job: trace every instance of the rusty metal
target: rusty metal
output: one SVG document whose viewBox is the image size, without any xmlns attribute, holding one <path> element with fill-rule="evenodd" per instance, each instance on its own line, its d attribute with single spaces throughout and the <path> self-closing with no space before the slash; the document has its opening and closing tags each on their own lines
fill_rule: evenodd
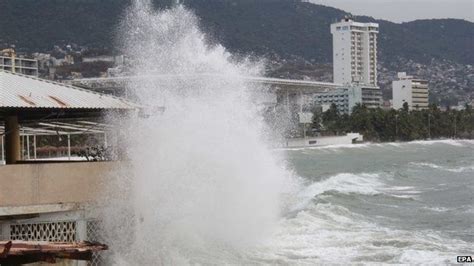
<svg viewBox="0 0 474 266">
<path fill-rule="evenodd" d="M 14 241 L 0 241 L 0 265 L 18 265 L 27 263 L 42 262 L 55 263 L 57 259 L 86 260 L 91 260 L 93 253 L 109 249 L 106 245 L 95 242 L 77 242 L 73 243 L 59 242 L 54 242 Z"/>
<path fill-rule="evenodd" d="M 18 95 L 20 98 L 22 100 L 26 103 L 32 106 L 36 106 L 36 104 L 32 101 L 26 97 L 21 95 Z"/>
<path fill-rule="evenodd" d="M 49 98 L 53 99 L 56 102 L 61 106 L 63 107 L 67 107 L 69 105 L 57 97 L 49 95 Z"/>
</svg>

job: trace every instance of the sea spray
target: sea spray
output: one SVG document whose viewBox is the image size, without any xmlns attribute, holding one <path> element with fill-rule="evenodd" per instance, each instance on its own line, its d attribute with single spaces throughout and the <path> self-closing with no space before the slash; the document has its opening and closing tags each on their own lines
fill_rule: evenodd
<svg viewBox="0 0 474 266">
<path fill-rule="evenodd" d="M 123 119 L 126 138 L 122 142 L 126 147 L 129 163 L 122 169 L 109 201 L 111 207 L 104 212 L 105 237 L 112 250 L 112 263 L 130 265 L 178 264 L 185 263 L 217 261 L 231 251 L 248 248 L 264 240 L 271 232 L 279 217 L 282 207 L 282 193 L 291 186 L 290 173 L 285 169 L 283 161 L 274 154 L 267 143 L 268 131 L 254 101 L 259 95 L 259 87 L 244 81 L 241 77 L 261 74 L 262 65 L 245 59 L 236 62 L 222 46 L 209 44 L 204 34 L 199 30 L 197 18 L 182 6 L 155 12 L 147 1 L 135 1 L 126 13 L 120 32 L 120 40 L 125 53 L 130 57 L 131 75 L 143 77 L 128 83 L 128 90 L 148 111 L 132 119 Z"/>
</svg>

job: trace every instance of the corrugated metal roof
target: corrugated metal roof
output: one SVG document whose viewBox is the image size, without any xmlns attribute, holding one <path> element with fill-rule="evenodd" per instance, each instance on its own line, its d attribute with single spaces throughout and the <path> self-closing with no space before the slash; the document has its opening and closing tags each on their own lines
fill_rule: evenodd
<svg viewBox="0 0 474 266">
<path fill-rule="evenodd" d="M 224 76 L 219 74 L 205 73 L 201 73 L 199 74 L 159 74 L 149 75 L 127 76 L 117 77 L 95 78 L 90 78 L 76 79 L 69 81 L 73 84 L 84 84 L 84 85 L 97 83 L 97 84 L 109 82 L 121 82 L 125 81 L 159 79 L 182 78 L 194 78 L 211 77 L 220 78 Z M 303 80 L 288 79 L 274 78 L 254 76 L 236 76 L 246 81 L 275 84 L 292 85 L 299 86 L 297 85 L 310 86 L 317 86 L 338 87 L 342 87 L 344 84 L 315 81 Z"/>
<path fill-rule="evenodd" d="M 91 91 L 76 87 L 34 77 L 5 71 L 0 71 L 0 108 L 51 108 L 70 109 L 74 108 L 87 109 L 134 109 L 139 106 L 123 99 Z"/>
</svg>

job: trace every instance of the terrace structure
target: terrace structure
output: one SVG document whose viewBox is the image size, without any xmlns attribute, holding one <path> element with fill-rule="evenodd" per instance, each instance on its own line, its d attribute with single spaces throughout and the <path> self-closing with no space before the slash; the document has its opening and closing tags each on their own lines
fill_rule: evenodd
<svg viewBox="0 0 474 266">
<path fill-rule="evenodd" d="M 38 64 L 38 60 L 34 59 L 26 58 L 22 56 L 17 56 L 13 49 L 5 49 L 0 52 L 0 70 L 10 71 L 15 73 L 19 73 L 27 75 L 38 76 L 39 71 L 38 70 L 39 66 Z"/>
<path fill-rule="evenodd" d="M 138 105 L 123 99 L 16 73 L 0 71 L 0 122 L 1 145 L 0 182 L 0 241 L 7 241 L 11 240 L 60 242 L 97 241 L 98 222 L 89 215 L 88 208 L 104 190 L 108 173 L 118 166 L 120 162 L 104 161 L 71 160 L 71 141 L 74 137 L 87 134 L 99 136 L 102 141 L 107 141 L 107 135 L 120 130 L 104 122 L 104 116 L 111 112 L 121 115 L 134 115 L 138 110 Z M 68 154 L 63 158 L 40 158 L 37 154 L 37 140 L 43 136 L 68 139 Z M 71 262 L 71 265 L 86 265 L 82 262 Z M 108 145 L 114 145 L 109 139 Z"/>
</svg>

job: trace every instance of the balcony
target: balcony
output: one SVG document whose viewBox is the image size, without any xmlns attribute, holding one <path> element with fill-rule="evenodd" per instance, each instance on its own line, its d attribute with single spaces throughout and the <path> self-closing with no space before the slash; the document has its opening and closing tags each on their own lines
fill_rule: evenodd
<svg viewBox="0 0 474 266">
<path fill-rule="evenodd" d="M 76 163 L 40 163 L 8 165 L 0 166 L 0 208 L 9 207 L 34 206 L 41 205 L 51 205 L 69 203 L 80 204 L 94 201 L 100 193 L 104 191 L 108 174 L 119 167 L 119 162 L 78 162 Z"/>
</svg>

